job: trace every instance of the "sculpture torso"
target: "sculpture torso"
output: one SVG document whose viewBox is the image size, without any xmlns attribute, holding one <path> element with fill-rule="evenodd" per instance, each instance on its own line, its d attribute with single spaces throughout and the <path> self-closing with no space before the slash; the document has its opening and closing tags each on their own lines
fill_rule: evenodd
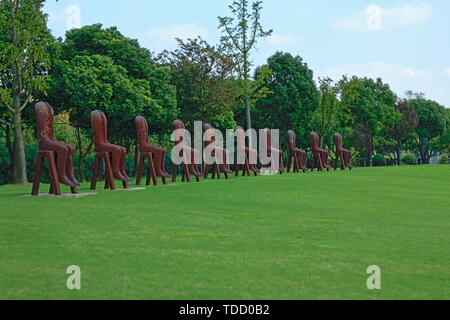
<svg viewBox="0 0 450 320">
<path fill-rule="evenodd" d="M 137 137 L 139 149 L 146 145 L 149 144 L 148 137 L 148 126 L 147 122 L 145 118 L 141 116 L 137 116 L 135 119 L 135 123 L 137 132 Z"/>
<path fill-rule="evenodd" d="M 311 135 L 311 146 L 313 151 L 316 151 L 321 149 L 320 146 L 320 139 L 318 133 L 314 132 L 312 132 Z"/>
<path fill-rule="evenodd" d="M 336 148 L 336 150 L 343 150 L 343 148 L 342 135 L 338 133 L 335 133 L 334 136 L 333 136 Z"/>
<path fill-rule="evenodd" d="M 40 142 L 46 139 L 51 140 L 55 140 L 54 135 L 53 127 L 54 123 L 54 113 L 52 107 L 48 103 L 40 102 L 35 105 L 35 110 L 37 125 L 38 141 Z"/>
</svg>

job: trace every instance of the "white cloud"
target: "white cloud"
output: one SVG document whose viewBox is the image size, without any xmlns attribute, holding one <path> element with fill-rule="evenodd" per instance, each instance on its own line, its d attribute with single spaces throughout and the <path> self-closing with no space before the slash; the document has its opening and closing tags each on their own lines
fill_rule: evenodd
<svg viewBox="0 0 450 320">
<path fill-rule="evenodd" d="M 418 5 L 413 5 L 407 4 L 394 7 L 382 7 L 374 4 L 370 5 L 363 10 L 353 15 L 337 19 L 332 25 L 333 28 L 355 31 L 368 30 L 384 30 L 396 27 L 405 27 L 413 25 L 425 23 L 431 18 L 432 12 L 431 6 L 427 3 L 423 3 Z"/>
<path fill-rule="evenodd" d="M 271 36 L 266 39 L 267 44 L 274 46 L 293 46 L 299 44 L 301 40 L 300 38 L 294 35 L 290 34 L 285 34 L 273 33 Z"/>
<path fill-rule="evenodd" d="M 174 25 L 176 24 L 160 27 L 155 27 L 151 28 L 146 31 L 145 35 L 150 38 L 150 44 L 152 48 L 161 49 L 168 49 L 173 48 L 176 44 L 176 37 L 184 40 L 190 38 L 195 38 L 200 36 L 204 39 L 207 39 L 209 35 L 208 31 L 205 27 L 199 26 L 194 23 L 189 24 L 184 24 Z"/>
<path fill-rule="evenodd" d="M 444 74 L 448 77 L 450 77 L 450 67 L 444 70 Z"/>
<path fill-rule="evenodd" d="M 48 20 L 49 24 L 58 24 L 64 22 L 67 30 L 74 28 L 81 28 L 81 10 L 80 6 L 75 5 L 71 5 L 60 11 L 56 12 L 48 12 Z"/>
<path fill-rule="evenodd" d="M 445 89 L 450 87 L 450 72 L 448 77 L 443 77 L 440 72 L 433 72 L 428 69 L 415 68 L 382 62 L 371 62 L 367 63 L 359 63 L 335 66 L 319 72 L 318 76 L 323 77 L 327 76 L 335 80 L 339 80 L 344 75 L 351 76 L 355 75 L 360 77 L 379 78 L 390 85 L 392 90 L 398 95 L 402 97 L 407 90 L 411 90 L 425 93 L 427 97 L 436 101 L 445 106 L 450 108 L 450 91 Z"/>
</svg>

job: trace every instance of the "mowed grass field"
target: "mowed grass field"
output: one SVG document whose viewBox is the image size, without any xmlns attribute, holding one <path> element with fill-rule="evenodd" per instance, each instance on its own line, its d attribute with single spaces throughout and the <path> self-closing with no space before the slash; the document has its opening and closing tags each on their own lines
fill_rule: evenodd
<svg viewBox="0 0 450 320">
<path fill-rule="evenodd" d="M 405 167 L 359 168 L 348 171 L 233 178 L 229 180 L 210 180 L 198 183 L 151 186 L 142 191 L 111 191 L 99 190 L 97 195 L 76 199 L 20 197 L 31 192 L 31 186 L 0 186 L 0 299 L 450 299 L 450 165 Z M 371 264 L 381 267 L 382 290 L 368 290 L 366 270 Z M 81 290 L 68 290 L 66 268 L 77 264 L 81 269 Z M 88 191 L 87 184 L 80 191 Z M 40 190 L 47 191 L 48 185 Z"/>
</svg>

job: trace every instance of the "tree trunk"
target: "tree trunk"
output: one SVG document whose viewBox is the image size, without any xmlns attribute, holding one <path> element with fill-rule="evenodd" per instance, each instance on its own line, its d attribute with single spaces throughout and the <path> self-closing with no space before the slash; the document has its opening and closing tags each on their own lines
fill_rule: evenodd
<svg viewBox="0 0 450 320">
<path fill-rule="evenodd" d="M 400 154 L 401 152 L 400 147 L 400 143 L 397 143 L 396 153 L 397 161 L 397 165 L 400 166 L 401 164 Z"/>
<path fill-rule="evenodd" d="M 13 117 L 14 132 L 13 155 L 13 165 L 12 184 L 24 184 L 28 183 L 26 168 L 26 161 L 24 144 L 22 128 L 21 123 L 20 104 L 19 107 L 16 107 Z"/>
<path fill-rule="evenodd" d="M 11 164 L 13 161 L 13 148 L 11 138 L 11 128 L 9 124 L 6 124 L 5 129 L 6 146 L 11 160 Z"/>
</svg>

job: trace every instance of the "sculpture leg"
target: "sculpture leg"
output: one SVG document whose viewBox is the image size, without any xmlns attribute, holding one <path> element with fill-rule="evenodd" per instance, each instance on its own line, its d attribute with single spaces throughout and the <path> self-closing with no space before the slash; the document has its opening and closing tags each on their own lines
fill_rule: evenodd
<svg viewBox="0 0 450 320">
<path fill-rule="evenodd" d="M 136 184 L 138 187 L 141 183 L 141 179 L 143 171 L 144 159 L 144 158 L 141 152 L 139 159 L 138 166 L 138 167 L 136 171 Z"/>
<path fill-rule="evenodd" d="M 173 183 L 176 182 L 177 176 L 178 166 L 175 164 L 173 164 L 172 167 L 172 181 Z"/>
<path fill-rule="evenodd" d="M 54 155 L 52 151 L 51 153 L 47 154 L 47 157 L 50 174 L 51 184 L 50 189 L 50 193 L 52 193 L 58 196 L 61 195 L 60 187 L 59 182 L 57 169 L 57 165 L 55 163 Z M 63 169 L 65 169 L 64 166 Z"/>
<path fill-rule="evenodd" d="M 66 144 L 67 147 L 69 151 L 69 154 L 66 167 L 66 173 L 68 177 L 75 185 L 80 186 L 80 184 L 77 180 L 74 173 L 73 164 L 75 157 L 75 149 L 71 146 Z"/>
<path fill-rule="evenodd" d="M 340 153 L 341 163 L 341 170 L 345 170 L 346 161 L 346 157 L 344 152 L 342 152 Z"/>
<path fill-rule="evenodd" d="M 294 157 L 293 154 L 289 153 L 288 158 L 287 169 L 287 173 L 290 173 L 291 166 L 293 158 Z M 295 172 L 295 164 L 294 167 L 293 172 Z"/>
<path fill-rule="evenodd" d="M 56 163 L 56 170 L 57 168 L 59 182 L 60 182 L 67 185 L 71 187 L 75 187 L 77 185 L 71 180 L 70 180 L 66 173 L 67 169 L 67 165 L 69 154 L 69 150 L 66 145 L 60 144 L 58 144 L 53 146 L 54 150 L 56 153 L 57 160 Z"/>
<path fill-rule="evenodd" d="M 42 168 L 42 155 L 39 153 L 36 160 L 34 175 L 32 191 L 32 196 L 37 196 L 39 193 L 39 188 L 41 176 Z"/>
</svg>

